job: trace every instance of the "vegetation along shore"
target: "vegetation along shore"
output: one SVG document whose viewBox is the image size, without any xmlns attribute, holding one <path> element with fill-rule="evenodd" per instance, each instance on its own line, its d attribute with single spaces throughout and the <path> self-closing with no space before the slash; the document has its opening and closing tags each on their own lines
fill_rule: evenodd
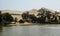
<svg viewBox="0 0 60 36">
<path fill-rule="evenodd" d="M 21 24 L 21 25 L 24 24 L 24 25 L 28 25 L 28 24 L 31 25 L 32 23 L 36 23 L 38 25 L 38 24 L 60 24 L 60 12 L 52 10 L 46 8 L 42 8 L 37 10 L 37 9 L 33 9 L 28 11 L 21 12 L 21 11 L 13 11 L 13 10 L 0 10 L 0 26 L 12 25 L 12 24 L 16 24 L 17 23 L 17 24 Z M 32 24 L 35 25 L 35 24 Z M 11 23 L 13 23 L 11 24 Z M 21 23 L 22 23 L 22 24 Z"/>
</svg>

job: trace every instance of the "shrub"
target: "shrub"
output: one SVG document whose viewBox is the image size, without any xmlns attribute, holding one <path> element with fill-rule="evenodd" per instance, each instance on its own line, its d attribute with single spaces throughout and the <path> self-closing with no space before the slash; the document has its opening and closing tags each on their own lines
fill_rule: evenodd
<svg viewBox="0 0 60 36">
<path fill-rule="evenodd" d="M 19 19 L 19 23 L 23 23 L 25 22 L 21 19 L 20 21 Z"/>
</svg>

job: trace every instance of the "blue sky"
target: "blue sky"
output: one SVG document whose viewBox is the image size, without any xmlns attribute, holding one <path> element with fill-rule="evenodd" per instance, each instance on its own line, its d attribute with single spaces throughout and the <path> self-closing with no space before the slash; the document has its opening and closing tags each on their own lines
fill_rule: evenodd
<svg viewBox="0 0 60 36">
<path fill-rule="evenodd" d="M 60 8 L 60 0 L 0 0 L 0 10 L 8 9 L 17 10 L 29 10 L 35 8 L 36 9 L 40 9 L 41 7 L 50 8 L 48 9 L 58 10 L 59 12 Z"/>
</svg>

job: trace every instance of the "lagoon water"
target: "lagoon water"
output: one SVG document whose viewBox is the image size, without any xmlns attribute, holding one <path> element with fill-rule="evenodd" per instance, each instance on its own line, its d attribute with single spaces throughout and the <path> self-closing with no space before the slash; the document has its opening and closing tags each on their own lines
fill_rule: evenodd
<svg viewBox="0 0 60 36">
<path fill-rule="evenodd" d="M 60 36 L 60 25 L 34 25 L 32 26 L 15 26 L 7 27 L 3 27 L 2 31 L 0 31 L 0 36 Z"/>
</svg>

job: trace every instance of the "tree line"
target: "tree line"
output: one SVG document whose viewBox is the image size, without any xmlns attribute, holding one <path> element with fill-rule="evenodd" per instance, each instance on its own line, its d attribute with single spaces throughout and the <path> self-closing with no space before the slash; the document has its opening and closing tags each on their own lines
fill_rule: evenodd
<svg viewBox="0 0 60 36">
<path fill-rule="evenodd" d="M 59 14 L 56 10 L 55 13 L 53 13 L 50 11 L 46 11 L 43 9 L 39 9 L 41 10 L 36 11 L 40 13 L 37 14 L 38 17 L 37 17 L 33 14 L 29 14 L 29 11 L 25 12 L 20 16 L 22 16 L 22 20 L 21 18 L 20 23 L 28 22 L 29 23 L 39 23 L 46 24 L 44 23 L 49 24 L 60 24 L 60 16 L 56 15 Z"/>
<path fill-rule="evenodd" d="M 59 13 L 56 10 L 55 13 L 53 13 L 51 11 L 48 10 L 45 10 L 45 9 L 40 9 L 40 10 L 38 10 L 37 12 L 40 12 L 37 14 L 37 16 L 35 14 L 29 14 L 29 11 L 25 12 L 21 14 L 21 17 L 23 18 L 18 21 L 19 23 L 25 23 L 25 22 L 28 22 L 28 23 L 39 23 L 39 24 L 60 24 L 60 16 L 57 15 L 60 14 L 60 13 Z M 14 19 L 14 17 L 10 14 L 9 13 L 1 13 L 2 11 L 0 11 L 0 27 L 1 25 L 7 25 L 10 24 L 11 22 L 15 22 L 16 23 L 17 22 L 17 18 Z M 38 17 L 37 17 L 38 16 Z"/>
</svg>

